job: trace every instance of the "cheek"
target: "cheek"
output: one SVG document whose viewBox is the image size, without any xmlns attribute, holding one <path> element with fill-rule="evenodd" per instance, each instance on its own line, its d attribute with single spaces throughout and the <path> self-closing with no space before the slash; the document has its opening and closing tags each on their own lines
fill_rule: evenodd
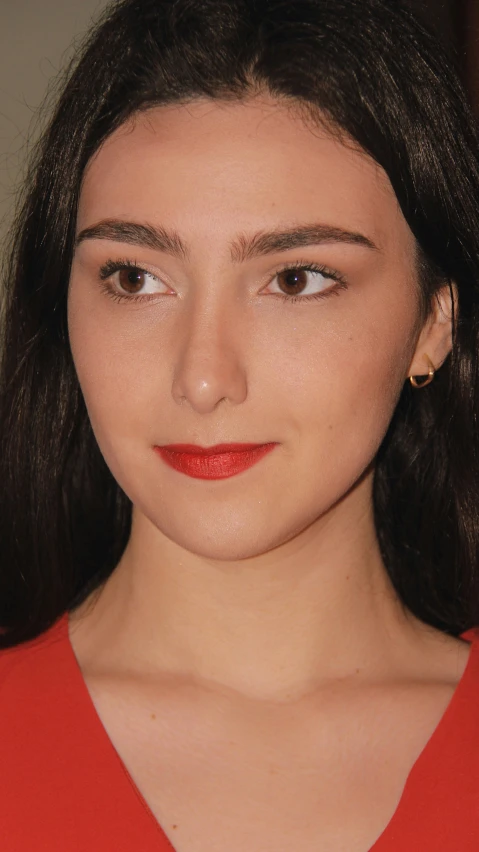
<svg viewBox="0 0 479 852">
<path fill-rule="evenodd" d="M 137 314 L 133 322 L 120 305 L 106 303 L 104 299 L 91 301 L 85 298 L 80 288 L 73 284 L 70 291 L 68 317 L 70 345 L 77 373 L 95 435 L 110 467 L 115 467 L 114 458 L 117 444 L 121 447 L 128 441 L 144 439 L 158 421 L 168 369 L 168 361 L 163 356 L 166 344 L 146 316 Z"/>
<path fill-rule="evenodd" d="M 404 384 L 416 336 L 414 307 L 407 301 L 393 310 L 359 311 L 328 325 L 310 324 L 278 334 L 276 352 L 270 352 L 271 360 L 265 385 L 275 402 L 280 423 L 283 411 L 296 436 L 294 452 L 301 473 L 301 489 L 314 493 L 318 506 L 323 500 L 333 503 L 347 492 L 374 459 L 386 432 Z M 280 366 L 275 372 L 272 368 L 274 361 Z"/>
</svg>

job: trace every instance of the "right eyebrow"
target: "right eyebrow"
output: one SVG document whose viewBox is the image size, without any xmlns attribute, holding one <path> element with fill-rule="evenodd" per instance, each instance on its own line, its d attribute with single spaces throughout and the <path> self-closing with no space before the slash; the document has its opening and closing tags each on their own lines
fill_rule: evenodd
<svg viewBox="0 0 479 852">
<path fill-rule="evenodd" d="M 76 238 L 75 247 L 79 246 L 84 241 L 94 239 L 110 240 L 144 247 L 165 252 L 184 259 L 187 255 L 187 250 L 179 235 L 174 232 L 168 232 L 161 227 L 154 227 L 150 225 L 113 219 L 104 220 L 81 231 Z"/>
</svg>

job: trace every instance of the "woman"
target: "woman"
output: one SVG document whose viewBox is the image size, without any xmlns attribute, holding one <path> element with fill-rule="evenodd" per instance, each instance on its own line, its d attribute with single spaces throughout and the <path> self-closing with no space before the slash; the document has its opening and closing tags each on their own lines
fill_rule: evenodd
<svg viewBox="0 0 479 852">
<path fill-rule="evenodd" d="M 124 0 L 111 6 L 72 68 L 33 169 L 7 273 L 1 419 L 2 652 L 0 659 L 2 750 L 0 825 L 2 850 L 225 852 L 476 850 L 479 840 L 479 667 L 477 550 L 478 546 L 478 385 L 479 173 L 475 130 L 459 84 L 442 50 L 404 2 L 388 0 Z"/>
</svg>

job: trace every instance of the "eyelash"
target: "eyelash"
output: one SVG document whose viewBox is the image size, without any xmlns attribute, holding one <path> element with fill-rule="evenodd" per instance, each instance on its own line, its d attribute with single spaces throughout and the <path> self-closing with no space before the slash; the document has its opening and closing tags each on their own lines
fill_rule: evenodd
<svg viewBox="0 0 479 852">
<path fill-rule="evenodd" d="M 137 297 L 121 293 L 115 290 L 112 286 L 108 284 L 108 280 L 117 272 L 125 268 L 132 269 L 136 269 L 143 272 L 149 272 L 142 265 L 131 259 L 116 259 L 118 260 L 109 259 L 99 268 L 99 275 L 101 288 L 106 295 L 116 302 L 120 302 L 131 301 Z M 152 275 L 153 273 L 148 273 Z"/>
<path fill-rule="evenodd" d="M 340 273 L 325 266 L 305 261 L 298 260 L 281 266 L 274 272 L 273 278 L 282 272 L 292 270 L 321 273 L 326 279 L 336 282 L 338 286 L 321 292 L 304 296 L 279 293 L 269 294 L 280 298 L 284 302 L 289 304 L 314 300 L 324 299 L 331 295 L 339 295 L 340 291 L 347 288 L 346 279 Z M 117 302 L 132 301 L 142 299 L 154 298 L 156 294 L 149 294 L 142 296 L 135 296 L 120 293 L 113 289 L 107 282 L 115 273 L 125 268 L 134 269 L 147 273 L 155 277 L 153 273 L 146 269 L 139 263 L 130 259 L 109 259 L 100 267 L 99 274 L 102 290 L 112 299 Z"/>
</svg>

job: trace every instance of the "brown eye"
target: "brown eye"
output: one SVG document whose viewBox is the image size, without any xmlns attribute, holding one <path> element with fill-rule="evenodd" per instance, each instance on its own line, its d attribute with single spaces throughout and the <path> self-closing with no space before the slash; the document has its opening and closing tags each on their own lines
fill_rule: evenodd
<svg viewBox="0 0 479 852">
<path fill-rule="evenodd" d="M 308 284 L 308 274 L 311 274 L 305 269 L 287 269 L 277 274 L 278 286 L 283 293 L 290 295 L 296 295 L 302 293 Z"/>
<path fill-rule="evenodd" d="M 128 293 L 133 294 L 140 292 L 145 285 L 147 274 L 142 270 L 138 268 L 134 268 L 126 267 L 127 268 L 120 269 L 118 273 L 118 283 L 121 289 Z"/>
</svg>

